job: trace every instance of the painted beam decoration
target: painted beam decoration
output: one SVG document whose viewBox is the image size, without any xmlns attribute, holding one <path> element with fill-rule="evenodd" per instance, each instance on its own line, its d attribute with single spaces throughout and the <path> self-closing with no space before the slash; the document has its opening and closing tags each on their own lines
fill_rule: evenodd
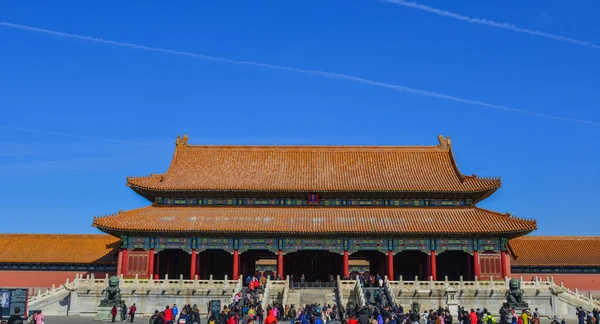
<svg viewBox="0 0 600 324">
<path fill-rule="evenodd" d="M 396 207 L 421 207 L 466 206 L 471 205 L 473 201 L 456 199 L 355 199 L 321 199 L 315 194 L 310 194 L 307 199 L 275 198 L 262 199 L 256 198 L 159 198 L 156 199 L 156 203 L 160 205 L 180 205 L 203 206 L 287 206 L 291 207 L 311 205 L 329 207 L 379 207 L 383 206 Z"/>
<path fill-rule="evenodd" d="M 466 238 L 448 239 L 418 238 L 405 239 L 377 238 L 334 238 L 330 239 L 316 238 L 258 238 L 206 237 L 132 237 L 122 236 L 122 247 L 131 250 L 143 250 L 147 251 L 153 248 L 157 251 L 169 249 L 176 249 L 188 251 L 195 249 L 199 252 L 214 249 L 224 250 L 232 253 L 237 249 L 240 253 L 251 250 L 266 250 L 276 253 L 280 250 L 287 253 L 303 250 L 325 250 L 341 254 L 345 249 L 352 253 L 362 250 L 373 250 L 386 253 L 390 251 L 397 253 L 403 251 L 421 251 L 428 254 L 432 251 L 439 253 L 446 251 L 463 251 L 469 253 L 476 251 L 498 253 L 506 248 L 506 239 L 470 239 Z"/>
<path fill-rule="evenodd" d="M 479 239 L 475 241 L 477 246 L 474 248 L 479 251 L 491 251 L 500 252 L 502 249 L 501 244 L 501 240 L 499 239 Z"/>
<path fill-rule="evenodd" d="M 128 249 L 141 249 L 148 250 L 153 247 L 153 243 L 151 247 L 151 238 L 149 237 L 128 237 L 128 241 L 127 245 Z"/>
<path fill-rule="evenodd" d="M 348 239 L 348 247 L 349 253 L 353 253 L 362 250 L 374 250 L 382 252 L 386 252 L 391 249 L 388 245 L 388 239 L 378 239 L 374 238 L 372 239 Z"/>
<path fill-rule="evenodd" d="M 282 240 L 282 244 L 281 248 L 282 252 L 287 253 L 294 252 L 300 250 L 327 250 L 331 252 L 340 253 L 340 254 L 344 252 L 343 239 L 320 239 L 300 238 L 294 239 L 290 238 L 286 238 Z"/>
<path fill-rule="evenodd" d="M 430 253 L 431 249 L 431 239 L 393 239 L 393 249 L 394 253 L 404 251 L 421 251 L 425 253 Z"/>
<path fill-rule="evenodd" d="M 234 239 L 224 238 L 197 238 L 196 241 L 197 241 L 196 248 L 198 252 L 211 249 L 221 249 L 233 253 L 234 247 Z"/>
<path fill-rule="evenodd" d="M 462 251 L 470 253 L 473 253 L 474 249 L 474 243 L 472 239 L 436 239 L 435 247 L 436 253 L 441 253 L 445 251 Z"/>
<path fill-rule="evenodd" d="M 168 238 L 160 237 L 155 239 L 155 249 L 158 250 L 173 249 L 177 249 L 189 251 L 192 247 L 191 246 L 192 238 Z"/>
<path fill-rule="evenodd" d="M 240 238 L 238 241 L 238 249 L 240 253 L 250 250 L 266 250 L 270 251 L 277 254 L 279 249 L 278 244 L 278 239 L 272 238 L 254 239 L 256 238 Z"/>
</svg>

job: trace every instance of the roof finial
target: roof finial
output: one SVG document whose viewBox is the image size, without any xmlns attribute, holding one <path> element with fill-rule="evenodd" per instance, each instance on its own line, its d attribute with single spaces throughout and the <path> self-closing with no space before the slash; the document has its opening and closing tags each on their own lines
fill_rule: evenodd
<svg viewBox="0 0 600 324">
<path fill-rule="evenodd" d="M 438 147 L 439 146 L 442 149 L 450 149 L 451 147 L 451 141 L 449 136 L 448 135 L 445 139 L 444 136 L 440 134 L 438 137 L 439 143 Z"/>
<path fill-rule="evenodd" d="M 188 144 L 188 138 L 189 138 L 187 134 L 184 134 L 183 137 L 177 136 L 176 145 L 180 145 L 187 146 Z"/>
</svg>

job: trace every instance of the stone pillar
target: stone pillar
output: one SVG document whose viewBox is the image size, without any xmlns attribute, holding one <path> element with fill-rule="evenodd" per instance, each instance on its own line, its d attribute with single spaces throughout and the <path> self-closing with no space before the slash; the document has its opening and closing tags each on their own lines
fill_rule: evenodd
<svg viewBox="0 0 600 324">
<path fill-rule="evenodd" d="M 122 273 L 124 277 L 128 275 L 128 270 L 127 272 L 128 266 L 128 251 L 127 249 L 123 249 L 122 264 L 122 268 L 121 273 Z"/>
<path fill-rule="evenodd" d="M 388 265 L 388 280 L 394 280 L 394 258 L 393 251 L 389 250 L 388 253 L 388 261 L 387 259 Z"/>
<path fill-rule="evenodd" d="M 474 276 L 478 278 L 480 278 L 481 273 L 480 272 L 480 264 L 478 251 L 474 251 L 473 258 L 474 272 Z"/>
<path fill-rule="evenodd" d="M 190 271 L 190 279 L 193 280 L 195 279 L 196 271 L 196 260 L 197 256 L 196 249 L 192 249 L 191 256 L 191 261 L 190 266 L 191 264 Z"/>
<path fill-rule="evenodd" d="M 279 250 L 278 252 L 277 271 L 277 277 L 279 277 L 282 279 L 284 279 L 284 270 L 283 272 L 284 267 L 283 262 L 283 255 L 282 250 Z"/>
<path fill-rule="evenodd" d="M 149 250 L 148 255 L 148 273 L 149 279 L 152 279 L 151 275 L 155 274 L 154 259 L 154 250 L 153 248 Z"/>
<path fill-rule="evenodd" d="M 123 250 L 121 249 L 119 249 L 118 255 L 117 270 L 116 268 L 117 274 L 117 276 L 120 276 L 122 273 L 122 266 L 123 254 Z"/>
<path fill-rule="evenodd" d="M 234 280 L 240 279 L 239 278 L 239 257 L 238 250 L 236 249 L 233 254 L 233 276 Z"/>
<path fill-rule="evenodd" d="M 343 271 L 344 279 L 349 278 L 349 254 L 348 250 L 344 250 L 343 261 Z"/>
<path fill-rule="evenodd" d="M 430 263 L 431 267 L 430 273 L 431 271 L 431 276 L 435 282 L 437 279 L 437 272 L 436 261 L 436 257 L 435 250 L 434 252 L 432 249 L 430 259 L 431 259 Z"/>
</svg>

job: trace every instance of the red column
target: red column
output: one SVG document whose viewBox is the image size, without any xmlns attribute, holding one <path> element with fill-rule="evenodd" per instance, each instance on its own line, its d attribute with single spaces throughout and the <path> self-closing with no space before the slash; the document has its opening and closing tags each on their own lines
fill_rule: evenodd
<svg viewBox="0 0 600 324">
<path fill-rule="evenodd" d="M 150 249 L 148 253 L 148 273 L 149 279 L 152 279 L 151 275 L 154 274 L 154 249 Z"/>
<path fill-rule="evenodd" d="M 128 275 L 128 250 L 126 249 L 123 250 L 122 268 L 122 273 L 124 277 Z"/>
<path fill-rule="evenodd" d="M 160 253 L 157 253 L 156 255 L 156 259 L 154 271 L 154 279 L 160 279 L 160 274 L 159 276 L 160 268 Z"/>
<path fill-rule="evenodd" d="M 502 252 L 501 250 L 501 259 L 502 277 L 508 277 L 511 275 L 510 272 L 510 259 L 506 253 L 507 252 L 503 250 Z"/>
<path fill-rule="evenodd" d="M 474 269 L 474 273 L 475 277 L 480 278 L 480 267 L 479 256 L 478 251 L 474 251 L 473 259 Z"/>
<path fill-rule="evenodd" d="M 117 270 L 117 276 L 120 276 L 122 273 L 122 265 L 123 255 L 123 251 L 121 248 L 118 253 L 118 260 L 117 267 L 116 272 Z"/>
<path fill-rule="evenodd" d="M 233 276 L 234 280 L 240 279 L 239 278 L 239 257 L 238 250 L 236 249 L 233 254 Z"/>
<path fill-rule="evenodd" d="M 196 257 L 197 259 L 196 249 L 192 249 L 191 255 L 191 259 L 190 278 L 192 281 L 195 277 L 196 273 Z"/>
<path fill-rule="evenodd" d="M 431 259 L 430 263 L 431 267 L 431 276 L 435 282 L 437 279 L 437 275 L 436 260 L 436 256 L 435 251 L 431 251 Z"/>
<path fill-rule="evenodd" d="M 278 277 L 281 277 L 282 281 L 284 277 L 283 264 L 283 254 L 281 250 L 279 250 L 278 253 L 277 272 Z"/>
<path fill-rule="evenodd" d="M 349 276 L 349 254 L 348 250 L 344 250 L 343 261 L 343 273 L 344 277 L 350 279 Z"/>
<path fill-rule="evenodd" d="M 394 266 L 393 261 L 394 263 L 393 256 L 393 251 L 389 250 L 391 251 L 388 251 L 388 280 L 394 281 Z"/>
</svg>

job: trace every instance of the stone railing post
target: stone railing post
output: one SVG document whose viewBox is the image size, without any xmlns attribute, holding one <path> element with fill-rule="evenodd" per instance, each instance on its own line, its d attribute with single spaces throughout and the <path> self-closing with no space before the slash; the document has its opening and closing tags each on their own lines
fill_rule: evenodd
<svg viewBox="0 0 600 324">
<path fill-rule="evenodd" d="M 479 284 L 478 277 L 476 276 L 474 278 L 476 292 L 477 291 L 479 290 Z"/>
<path fill-rule="evenodd" d="M 463 275 L 459 276 L 459 290 L 462 291 L 464 289 L 463 276 L 461 276 Z"/>
<path fill-rule="evenodd" d="M 282 304 L 283 306 L 287 305 L 289 289 L 290 278 L 289 275 L 286 275 L 283 292 Z M 339 283 L 339 274 L 337 277 L 338 283 Z M 338 284 L 338 292 L 339 290 L 340 285 Z"/>
</svg>

